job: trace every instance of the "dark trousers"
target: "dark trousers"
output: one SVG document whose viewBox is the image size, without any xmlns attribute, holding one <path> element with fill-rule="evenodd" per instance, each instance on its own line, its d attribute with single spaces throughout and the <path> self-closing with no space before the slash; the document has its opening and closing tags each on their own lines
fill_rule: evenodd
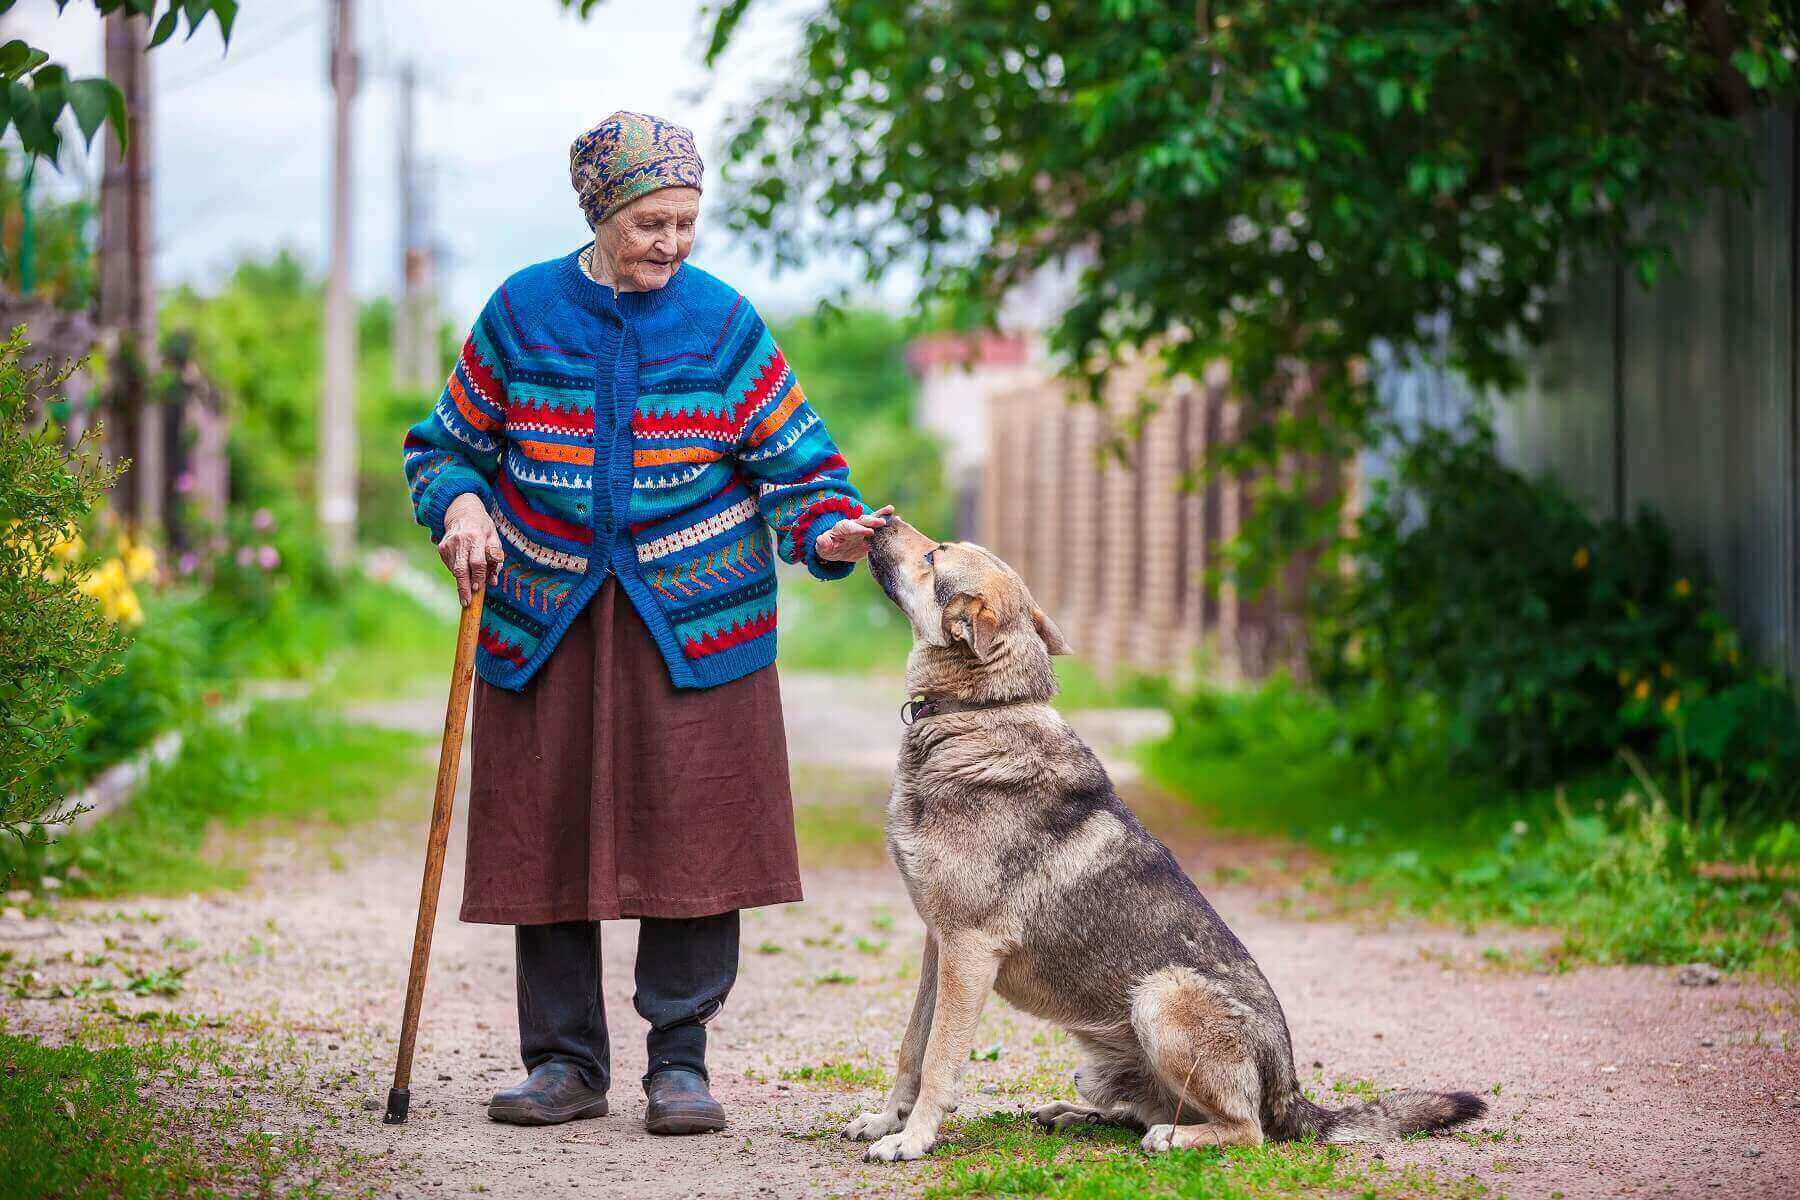
<svg viewBox="0 0 1800 1200">
<path fill-rule="evenodd" d="M 600 923 L 593 920 L 516 926 L 517 986 L 522 1059 L 528 1071 L 555 1059 L 576 1064 L 590 1087 L 604 1092 L 611 1082 L 610 1044 L 601 987 Z M 692 1070 L 705 1077 L 706 1024 L 722 1006 L 735 981 L 739 952 L 739 912 L 689 919 L 642 918 L 636 962 L 635 1009 L 651 1026 L 647 1039 L 649 1065 L 645 1078 L 671 1066 Z"/>
</svg>

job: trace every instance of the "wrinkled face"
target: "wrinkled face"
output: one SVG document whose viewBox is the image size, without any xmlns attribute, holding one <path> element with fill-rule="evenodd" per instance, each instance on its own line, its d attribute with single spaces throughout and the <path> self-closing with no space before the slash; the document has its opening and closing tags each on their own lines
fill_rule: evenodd
<svg viewBox="0 0 1800 1200">
<path fill-rule="evenodd" d="M 641 196 L 610 216 L 595 231 L 597 254 L 612 280 L 623 291 L 653 291 L 666 285 L 693 248 L 701 193 L 695 188 L 677 187 L 658 190 Z"/>
<path fill-rule="evenodd" d="M 1070 648 L 1048 616 L 1035 605 L 1023 581 L 1006 563 L 981 546 L 963 542 L 935 542 L 896 516 L 872 537 L 868 566 L 879 585 L 909 619 L 917 641 L 927 645 L 964 649 L 980 662 L 989 661 L 1006 638 L 1021 636 L 1039 637 L 1050 654 L 1067 654 Z"/>
</svg>

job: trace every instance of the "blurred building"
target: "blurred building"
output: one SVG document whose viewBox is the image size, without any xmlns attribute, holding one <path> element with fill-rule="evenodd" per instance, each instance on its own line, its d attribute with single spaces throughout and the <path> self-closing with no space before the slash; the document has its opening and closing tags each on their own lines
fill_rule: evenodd
<svg viewBox="0 0 1800 1200">
<path fill-rule="evenodd" d="M 973 334 L 937 333 L 914 340 L 907 349 L 906 362 L 919 381 L 913 423 L 939 437 L 945 448 L 944 477 L 956 494 L 956 537 L 978 538 L 982 523 L 982 502 L 990 443 L 990 398 L 998 393 L 1042 384 L 1045 372 L 1029 335 L 988 332 Z"/>
<path fill-rule="evenodd" d="M 1239 414 L 1221 370 L 1202 381 L 1162 379 L 1152 355 L 1116 370 L 1102 404 L 1077 395 L 1046 352 L 1042 331 L 1066 301 L 1073 274 L 1064 274 L 1009 299 L 998 331 L 974 335 L 935 334 L 913 342 L 907 359 L 920 381 L 915 421 L 945 441 L 949 476 L 958 492 L 958 537 L 976 540 L 1013 564 L 1083 658 L 1107 674 L 1134 670 L 1190 678 L 1200 672 L 1221 680 L 1259 676 L 1278 666 L 1303 670 L 1304 644 L 1297 567 L 1287 597 L 1240 598 L 1230 586 L 1209 584 L 1207 570 L 1213 549 L 1235 536 L 1245 512 L 1247 485 L 1235 479 L 1203 483 L 1198 472 L 1208 446 L 1233 436 Z"/>
</svg>

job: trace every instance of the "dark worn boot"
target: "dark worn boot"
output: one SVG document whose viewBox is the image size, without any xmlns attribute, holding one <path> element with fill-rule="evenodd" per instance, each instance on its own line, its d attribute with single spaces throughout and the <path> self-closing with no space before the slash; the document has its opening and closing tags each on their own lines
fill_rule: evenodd
<svg viewBox="0 0 1800 1200">
<path fill-rule="evenodd" d="M 651 1075 L 644 1083 L 648 1101 L 644 1123 L 648 1132 L 663 1135 L 684 1135 L 721 1131 L 727 1124 L 724 1109 L 710 1094 L 707 1081 L 702 1075 L 684 1068 L 668 1068 Z"/>
<path fill-rule="evenodd" d="M 522 1125 L 546 1125 L 608 1115 L 608 1106 L 605 1093 L 590 1087 L 573 1064 L 558 1060 L 545 1063 L 534 1069 L 523 1084 L 496 1092 L 488 1107 L 488 1114 L 494 1121 Z"/>
</svg>

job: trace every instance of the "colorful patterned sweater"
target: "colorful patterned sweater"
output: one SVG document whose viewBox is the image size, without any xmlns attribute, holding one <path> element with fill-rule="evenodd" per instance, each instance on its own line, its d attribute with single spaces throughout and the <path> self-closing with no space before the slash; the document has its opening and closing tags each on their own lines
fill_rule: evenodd
<svg viewBox="0 0 1800 1200">
<path fill-rule="evenodd" d="M 494 518 L 506 557 L 497 583 L 488 589 L 480 632 L 476 667 L 489 684 L 522 690 L 609 573 L 616 576 L 659 645 L 676 686 L 704 688 L 742 677 L 775 661 L 776 638 L 775 553 L 825 579 L 843 578 L 852 567 L 817 558 L 817 539 L 837 522 L 864 511 L 845 464 L 757 313 L 736 291 L 689 264 L 659 291 L 615 293 L 581 272 L 578 252 L 515 273 L 487 302 L 432 413 L 407 432 L 403 460 L 418 521 L 441 541 L 445 509 L 461 493 L 478 493 Z"/>
</svg>

